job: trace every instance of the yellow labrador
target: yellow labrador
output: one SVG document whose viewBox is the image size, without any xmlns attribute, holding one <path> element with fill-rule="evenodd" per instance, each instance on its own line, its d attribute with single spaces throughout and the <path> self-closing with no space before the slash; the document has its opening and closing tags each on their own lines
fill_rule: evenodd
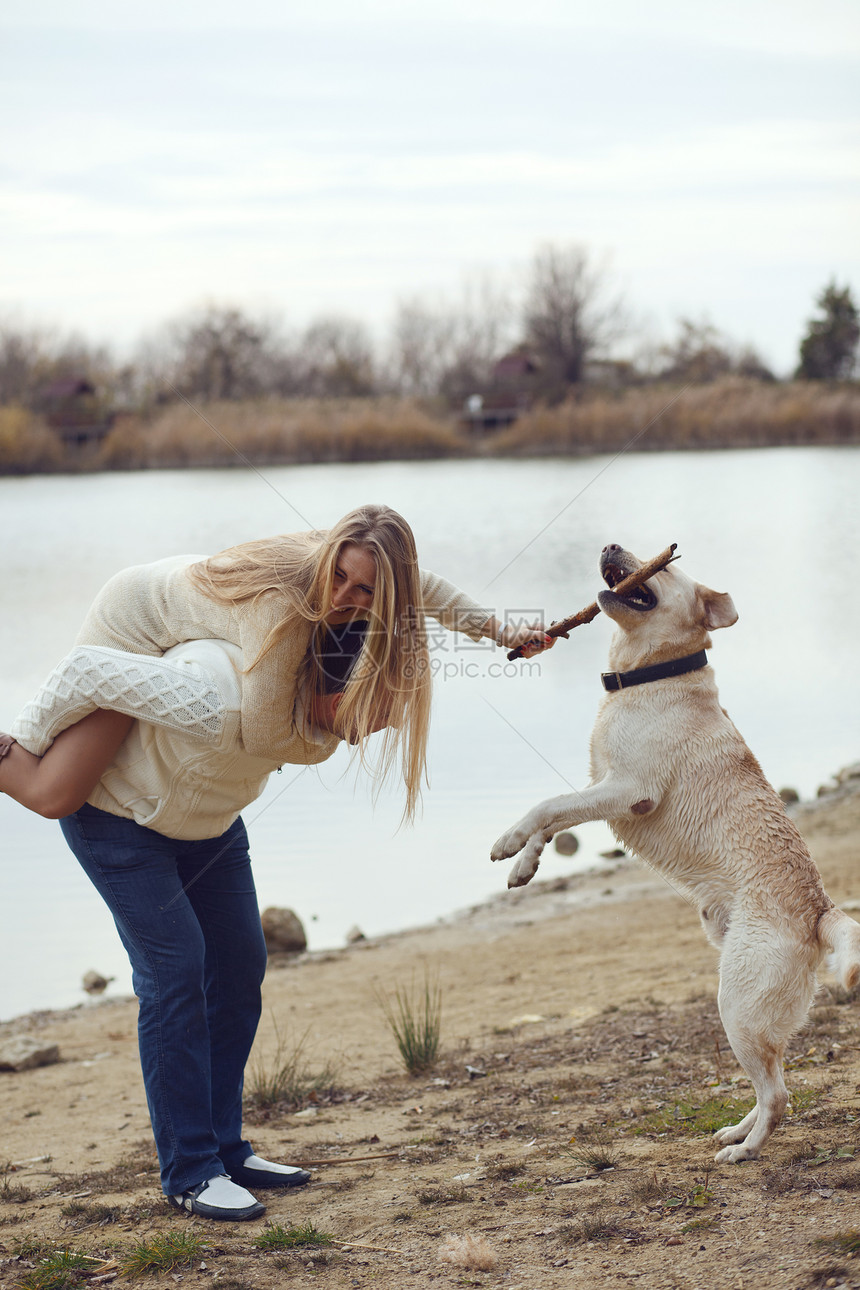
<svg viewBox="0 0 860 1290">
<path fill-rule="evenodd" d="M 710 631 L 732 625 L 738 617 L 730 596 L 699 585 L 672 566 L 653 576 L 642 588 L 622 598 L 610 589 L 642 563 L 616 544 L 602 551 L 599 569 L 609 588 L 597 597 L 602 610 L 616 625 L 603 682 L 606 690 L 591 739 L 591 783 L 586 789 L 540 802 L 498 840 L 492 851 L 493 861 L 518 856 L 507 882 L 510 887 L 523 886 L 535 875 L 543 848 L 555 833 L 588 820 L 605 819 L 621 842 L 662 874 L 698 907 L 706 936 L 721 950 L 719 1009 L 730 1045 L 754 1086 L 757 1106 L 737 1124 L 717 1131 L 719 1164 L 754 1159 L 783 1116 L 788 1100 L 783 1074 L 784 1045 L 803 1022 L 815 992 L 815 971 L 826 954 L 846 990 L 860 982 L 860 925 L 832 905 L 805 844 L 745 742 L 720 705 L 714 675 L 704 651 L 711 646 Z"/>
</svg>

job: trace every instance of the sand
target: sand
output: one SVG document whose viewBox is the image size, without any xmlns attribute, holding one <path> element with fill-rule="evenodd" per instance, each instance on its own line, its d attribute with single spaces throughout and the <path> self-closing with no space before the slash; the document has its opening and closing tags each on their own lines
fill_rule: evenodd
<svg viewBox="0 0 860 1290">
<path fill-rule="evenodd" d="M 204 1244 L 189 1264 L 145 1276 L 151 1286 L 216 1281 L 223 1287 L 476 1285 L 514 1287 L 748 1287 L 860 1286 L 860 1256 L 850 1256 L 860 1225 L 860 1000 L 846 998 L 827 977 L 806 1028 L 791 1046 L 788 1063 L 793 1110 L 758 1162 L 718 1169 L 701 1107 L 745 1098 L 750 1090 L 725 1041 L 716 1010 L 716 959 L 691 908 L 649 871 L 626 859 L 597 874 L 536 884 L 508 894 L 499 868 L 499 898 L 436 926 L 271 965 L 265 985 L 263 1024 L 250 1069 L 268 1073 L 303 1040 L 298 1065 L 312 1075 L 330 1071 L 321 1091 L 296 1104 L 249 1111 L 247 1130 L 259 1154 L 313 1165 L 313 1182 L 299 1192 L 265 1193 L 267 1217 L 249 1224 L 214 1224 L 177 1215 L 162 1199 L 137 1060 L 135 1000 L 111 1000 L 6 1022 L 0 1032 L 25 1032 L 59 1045 L 61 1062 L 25 1072 L 0 1072 L 0 1288 L 20 1285 L 55 1246 L 88 1255 L 90 1277 L 112 1278 L 139 1243 L 169 1232 L 197 1235 Z M 797 811 L 796 815 L 836 903 L 860 910 L 860 793 L 843 790 Z M 426 973 L 442 992 L 442 1056 L 431 1072 L 415 1078 L 405 1074 L 378 996 L 424 984 Z M 269 1224 L 314 1226 L 334 1239 L 329 1246 L 266 1253 L 254 1244 Z"/>
</svg>

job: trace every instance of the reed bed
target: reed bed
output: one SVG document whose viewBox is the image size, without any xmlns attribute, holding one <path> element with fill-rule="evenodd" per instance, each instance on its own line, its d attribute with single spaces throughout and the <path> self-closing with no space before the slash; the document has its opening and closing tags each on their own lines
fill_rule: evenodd
<svg viewBox="0 0 860 1290">
<path fill-rule="evenodd" d="M 58 434 L 28 410 L 15 406 L 0 407 L 0 475 L 134 469 L 241 466 L 251 464 L 381 461 L 485 456 L 502 457 L 566 456 L 613 452 L 630 445 L 641 451 L 860 443 L 860 383 L 766 382 L 729 377 L 717 382 L 683 388 L 652 385 L 615 392 L 585 389 L 558 407 L 537 407 L 504 430 L 480 434 L 470 433 L 451 412 L 396 397 L 357 399 L 273 399 L 208 404 L 196 409 L 180 402 L 163 407 L 150 417 L 122 414 L 102 441 L 65 446 Z"/>
<path fill-rule="evenodd" d="M 796 445 L 860 443 L 860 384 L 827 385 L 813 382 L 768 383 L 728 377 L 718 382 L 681 389 L 665 386 L 640 387 L 614 395 L 588 392 L 555 408 L 536 408 L 487 442 L 487 451 L 498 456 L 568 455 L 619 450 L 634 441 L 637 451 Z"/>
<path fill-rule="evenodd" d="M 0 475 L 38 473 L 62 469 L 66 450 L 59 437 L 29 411 L 16 405 L 0 406 Z"/>
<path fill-rule="evenodd" d="M 168 406 L 149 422 L 138 420 L 116 426 L 101 445 L 99 464 L 108 470 L 195 465 L 202 466 L 242 465 L 246 459 L 258 463 L 352 462 L 395 459 L 412 460 L 463 455 L 468 449 L 454 427 L 442 420 L 435 420 L 414 403 L 396 399 L 312 400 L 306 399 L 210 404 L 197 409 L 181 403 Z"/>
</svg>

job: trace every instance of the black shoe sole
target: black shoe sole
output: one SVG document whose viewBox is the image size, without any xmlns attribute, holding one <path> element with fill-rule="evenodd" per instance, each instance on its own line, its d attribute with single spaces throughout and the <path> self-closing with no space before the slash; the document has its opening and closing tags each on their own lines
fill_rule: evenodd
<svg viewBox="0 0 860 1290">
<path fill-rule="evenodd" d="M 311 1174 L 305 1170 L 300 1169 L 290 1174 L 279 1174 L 261 1170 L 247 1169 L 243 1165 L 234 1170 L 228 1170 L 228 1175 L 234 1183 L 253 1191 L 261 1189 L 275 1189 L 296 1188 L 306 1185 L 311 1179 Z"/>
<path fill-rule="evenodd" d="M 227 1209 L 209 1205 L 191 1196 L 180 1201 L 171 1195 L 166 1197 L 169 1205 L 183 1213 L 199 1216 L 213 1220 L 237 1222 L 255 1219 L 263 1215 L 266 1211 L 266 1206 L 259 1202 L 245 1207 L 234 1209 Z"/>
</svg>

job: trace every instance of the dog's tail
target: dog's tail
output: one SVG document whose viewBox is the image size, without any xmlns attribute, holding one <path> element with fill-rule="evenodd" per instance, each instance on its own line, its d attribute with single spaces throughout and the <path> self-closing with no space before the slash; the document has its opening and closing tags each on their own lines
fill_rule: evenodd
<svg viewBox="0 0 860 1290">
<path fill-rule="evenodd" d="M 818 931 L 820 943 L 828 954 L 828 967 L 833 971 L 847 991 L 853 990 L 860 982 L 860 924 L 837 908 L 832 908 L 820 918 Z"/>
</svg>

